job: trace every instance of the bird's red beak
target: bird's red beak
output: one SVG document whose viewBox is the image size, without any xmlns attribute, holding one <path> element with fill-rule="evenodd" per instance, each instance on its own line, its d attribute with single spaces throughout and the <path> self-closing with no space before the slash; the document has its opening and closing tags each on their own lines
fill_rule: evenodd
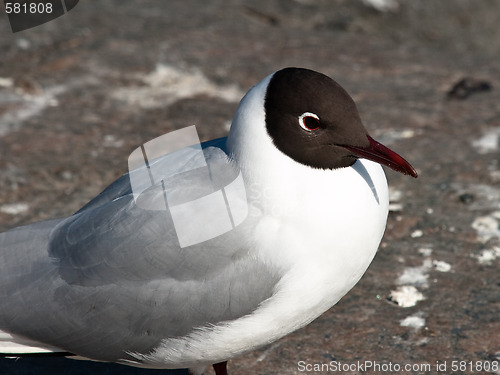
<svg viewBox="0 0 500 375">
<path fill-rule="evenodd" d="M 414 168 L 401 156 L 375 140 L 368 135 L 369 145 L 366 147 L 361 147 L 345 145 L 341 145 L 354 153 L 356 157 L 364 158 L 385 165 L 398 172 L 417 178 L 418 175 Z"/>
</svg>

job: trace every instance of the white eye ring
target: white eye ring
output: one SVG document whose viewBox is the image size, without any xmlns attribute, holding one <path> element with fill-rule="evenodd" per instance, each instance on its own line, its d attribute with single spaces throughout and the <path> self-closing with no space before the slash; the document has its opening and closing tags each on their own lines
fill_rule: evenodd
<svg viewBox="0 0 500 375">
<path fill-rule="evenodd" d="M 298 121 L 300 126 L 305 130 L 310 132 L 313 131 L 317 130 L 320 126 L 320 121 L 319 116 L 313 113 L 309 112 L 306 112 L 299 116 Z M 311 119 L 314 119 L 314 125 L 316 126 L 311 126 L 311 122 L 310 124 Z"/>
</svg>

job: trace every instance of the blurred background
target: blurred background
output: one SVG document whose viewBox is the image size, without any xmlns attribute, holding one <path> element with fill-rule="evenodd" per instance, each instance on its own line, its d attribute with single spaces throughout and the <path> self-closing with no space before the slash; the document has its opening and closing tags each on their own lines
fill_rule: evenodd
<svg viewBox="0 0 500 375">
<path fill-rule="evenodd" d="M 274 71 L 290 65 L 318 70 L 337 80 L 354 98 L 370 135 L 403 155 L 420 173 L 418 181 L 386 170 L 391 188 L 391 207 L 386 234 L 375 260 L 359 284 L 332 309 L 305 328 L 269 346 L 228 362 L 231 374 L 301 374 L 299 363 L 362 362 L 433 365 L 431 371 L 416 369 L 408 373 L 436 374 L 436 363 L 446 363 L 449 374 L 453 360 L 483 365 L 452 373 L 500 373 L 491 369 L 492 361 L 500 361 L 500 168 L 499 163 L 500 111 L 500 2 L 493 0 L 334 0 L 230 1 L 172 0 L 166 1 L 82 0 L 68 14 L 35 28 L 13 34 L 5 10 L 0 6 L 0 230 L 50 218 L 70 215 L 127 170 L 127 156 L 142 143 L 173 130 L 195 124 L 202 140 L 225 136 L 239 100 L 249 88 Z M 56 359 L 35 358 L 14 360 L 0 359 L 1 374 L 154 374 L 158 372 L 108 364 Z"/>
</svg>

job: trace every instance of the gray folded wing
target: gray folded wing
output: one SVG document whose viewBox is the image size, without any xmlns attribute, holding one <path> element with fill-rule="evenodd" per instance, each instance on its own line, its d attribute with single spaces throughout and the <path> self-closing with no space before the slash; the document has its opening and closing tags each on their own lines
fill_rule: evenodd
<svg viewBox="0 0 500 375">
<path fill-rule="evenodd" d="M 126 352 L 148 353 L 164 338 L 184 336 L 195 328 L 238 318 L 255 310 L 261 302 L 270 297 L 278 280 L 277 273 L 249 256 L 244 239 L 253 226 L 249 218 L 232 230 L 200 243 L 185 247 L 180 247 L 172 217 L 167 210 L 151 210 L 140 207 L 131 191 L 129 179 L 124 175 L 81 210 L 69 218 L 39 223 L 19 228 L 0 234 L 0 330 L 42 342 L 82 356 L 105 361 L 113 361 L 130 358 Z M 219 178 L 213 188 L 217 189 L 237 173 L 225 154 L 219 147 L 204 146 L 204 155 L 211 172 L 218 170 Z M 175 184 L 162 183 L 162 190 L 157 184 L 143 193 L 161 202 L 165 197 L 165 189 L 182 201 L 185 185 L 197 186 L 197 171 L 177 176 Z"/>
</svg>

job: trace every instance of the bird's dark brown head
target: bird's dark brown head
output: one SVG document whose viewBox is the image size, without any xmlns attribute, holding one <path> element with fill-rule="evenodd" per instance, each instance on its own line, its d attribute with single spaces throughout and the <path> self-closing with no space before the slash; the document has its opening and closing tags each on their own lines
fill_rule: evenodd
<svg viewBox="0 0 500 375">
<path fill-rule="evenodd" d="M 327 76 L 311 70 L 300 68 L 286 68 L 275 73 L 269 82 L 265 98 L 266 128 L 276 147 L 295 161 L 314 168 L 334 169 L 352 166 L 358 158 L 365 158 L 385 165 L 399 172 L 417 177 L 417 173 L 409 163 L 396 153 L 371 138 L 362 124 L 356 105 L 347 92 L 337 83 Z"/>
</svg>

